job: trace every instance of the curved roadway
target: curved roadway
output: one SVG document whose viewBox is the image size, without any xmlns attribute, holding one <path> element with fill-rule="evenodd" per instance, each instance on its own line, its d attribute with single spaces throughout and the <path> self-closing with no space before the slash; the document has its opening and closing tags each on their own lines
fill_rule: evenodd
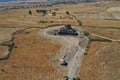
<svg viewBox="0 0 120 80">
<path fill-rule="evenodd" d="M 59 68 L 60 70 L 61 68 L 61 72 L 64 72 L 62 73 L 64 77 L 65 76 L 67 75 L 69 78 L 69 80 L 73 80 L 74 76 L 75 78 L 78 72 L 78 70 L 82 61 L 82 57 L 85 51 L 86 47 L 88 43 L 88 38 L 83 35 L 80 31 L 79 29 L 78 33 L 79 31 L 79 35 L 77 36 L 64 36 L 54 35 L 56 36 L 48 34 L 48 31 L 55 30 L 55 29 L 59 29 L 60 27 L 64 27 L 62 26 L 56 26 L 54 27 L 47 28 L 45 29 L 41 29 L 38 33 L 39 36 L 43 36 L 44 34 L 44 37 L 54 40 L 62 44 L 62 48 L 60 49 L 59 54 L 56 55 L 56 57 L 58 60 L 62 59 L 66 59 L 66 60 L 68 63 L 67 69 L 63 67 Z M 57 65 L 60 63 L 56 64 Z M 58 68 L 60 65 L 57 67 Z"/>
</svg>

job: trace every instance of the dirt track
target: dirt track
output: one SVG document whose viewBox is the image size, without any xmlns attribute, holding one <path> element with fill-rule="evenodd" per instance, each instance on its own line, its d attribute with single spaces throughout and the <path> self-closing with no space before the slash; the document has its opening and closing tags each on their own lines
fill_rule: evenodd
<svg viewBox="0 0 120 80">
<path fill-rule="evenodd" d="M 114 42 L 120 42 L 120 40 L 117 40 L 107 37 L 95 34 L 90 34 L 93 36 L 99 37 L 110 40 Z"/>
<path fill-rule="evenodd" d="M 48 32 L 48 31 L 60 28 L 60 27 L 64 27 L 62 26 L 54 26 L 56 27 L 46 28 L 48 29 L 43 29 L 38 32 L 38 35 L 44 36 L 43 35 L 47 38 L 51 39 L 58 42 L 62 44 L 62 48 L 58 51 L 58 53 L 53 60 L 54 62 L 51 63 L 59 70 L 60 70 L 60 72 L 64 75 L 62 76 L 66 76 L 67 75 L 70 79 L 68 80 L 73 80 L 73 79 L 76 75 L 78 72 L 77 72 L 79 68 L 80 64 L 82 61 L 82 57 L 85 51 L 86 46 L 88 42 L 87 40 L 89 40 L 84 36 L 83 35 L 83 34 L 79 34 L 78 36 L 58 36 L 60 35 L 54 36 L 46 33 Z M 60 66 L 60 60 L 63 59 L 67 61 L 68 62 L 68 66 L 66 67 Z M 83 42 L 85 43 L 81 46 L 79 45 L 80 41 L 81 43 Z M 82 38 L 80 38 L 81 35 L 84 37 Z"/>
</svg>

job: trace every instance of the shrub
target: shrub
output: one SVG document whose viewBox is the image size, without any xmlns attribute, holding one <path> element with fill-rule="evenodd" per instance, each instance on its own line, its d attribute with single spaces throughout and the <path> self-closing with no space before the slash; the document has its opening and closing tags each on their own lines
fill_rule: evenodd
<svg viewBox="0 0 120 80">
<path fill-rule="evenodd" d="M 29 15 L 32 15 L 32 11 L 30 9 L 29 11 Z"/>
<path fill-rule="evenodd" d="M 86 31 L 82 31 L 85 36 L 88 36 L 89 34 L 90 33 Z"/>
<path fill-rule="evenodd" d="M 56 12 L 52 12 L 52 16 L 56 16 Z"/>
<path fill-rule="evenodd" d="M 42 13 L 44 17 L 45 14 L 47 14 L 47 10 L 36 10 L 37 13 Z"/>
<path fill-rule="evenodd" d="M 14 47 L 14 43 L 10 44 L 12 45 L 8 45 L 9 49 L 8 50 L 10 53 L 12 51 Z"/>
<path fill-rule="evenodd" d="M 112 42 L 112 41 L 108 39 L 101 38 L 97 37 L 99 38 L 91 38 L 90 41 L 92 42 L 93 41 L 104 42 Z"/>
<path fill-rule="evenodd" d="M 54 9 L 54 10 L 58 11 L 58 8 Z"/>
<path fill-rule="evenodd" d="M 40 20 L 39 23 L 46 23 L 46 21 Z"/>
<path fill-rule="evenodd" d="M 17 48 L 17 46 L 13 47 L 16 48 Z"/>
<path fill-rule="evenodd" d="M 70 15 L 69 11 L 64 12 L 68 15 Z"/>
<path fill-rule="evenodd" d="M 79 26 L 82 26 L 82 22 L 79 20 L 77 20 Z"/>
<path fill-rule="evenodd" d="M 23 34 L 29 34 L 31 32 L 23 32 Z"/>
</svg>

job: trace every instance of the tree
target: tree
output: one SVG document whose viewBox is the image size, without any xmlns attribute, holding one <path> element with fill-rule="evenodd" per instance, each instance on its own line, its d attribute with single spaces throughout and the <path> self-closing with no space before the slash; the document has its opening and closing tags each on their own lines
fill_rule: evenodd
<svg viewBox="0 0 120 80">
<path fill-rule="evenodd" d="M 69 15 L 70 15 L 69 11 L 66 11 L 66 14 Z"/>
<path fill-rule="evenodd" d="M 32 15 L 32 11 L 30 10 L 29 9 L 29 14 Z"/>
<path fill-rule="evenodd" d="M 42 13 L 43 15 L 44 17 L 46 13 L 47 15 L 47 10 L 36 10 L 37 13 Z"/>
<path fill-rule="evenodd" d="M 52 15 L 55 16 L 56 16 L 56 12 L 52 12 Z"/>
</svg>

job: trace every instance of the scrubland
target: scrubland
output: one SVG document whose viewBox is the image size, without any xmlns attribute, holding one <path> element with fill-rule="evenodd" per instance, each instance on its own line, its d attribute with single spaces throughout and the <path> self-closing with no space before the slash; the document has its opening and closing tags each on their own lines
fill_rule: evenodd
<svg viewBox="0 0 120 80">
<path fill-rule="evenodd" d="M 107 42 L 109 43 L 98 42 L 94 42 L 90 44 L 90 47 L 87 54 L 84 58 L 81 66 L 79 76 L 81 79 L 82 80 L 119 80 L 120 76 L 118 75 L 120 75 L 119 71 L 120 61 L 119 57 L 120 57 L 119 53 L 120 45 L 120 44 L 116 43 L 111 43 Z"/>
<path fill-rule="evenodd" d="M 84 30 L 89 33 L 88 38 L 90 39 L 94 37 L 94 41 L 91 41 L 89 45 L 85 55 L 83 56 L 83 60 L 77 76 L 82 80 L 119 80 L 120 78 L 120 74 L 119 70 L 120 64 L 120 58 L 119 60 L 120 54 L 119 55 L 120 43 L 119 44 L 120 37 L 120 24 L 119 13 L 120 13 L 118 9 L 120 6 L 118 5 L 119 1 L 113 4 L 113 2 L 89 3 L 83 3 L 72 5 L 54 5 L 51 7 L 35 8 L 23 9 L 1 10 L 0 13 L 0 43 L 7 41 L 8 41 L 12 38 L 12 34 L 16 31 L 25 28 L 31 28 L 25 30 L 21 33 L 15 35 L 14 40 L 14 44 L 15 42 L 14 48 L 12 51 L 9 59 L 0 61 L 0 80 L 63 80 L 63 77 L 59 70 L 54 67 L 51 63 L 51 59 L 55 56 L 62 45 L 61 44 L 46 38 L 43 36 L 38 36 L 36 35 L 39 30 L 43 28 L 51 27 L 55 25 L 68 24 L 82 28 Z M 0 45 L 0 56 L 4 56 L 3 52 L 4 52 L 8 51 L 8 47 L 7 47 Z M 40 13 L 37 13 L 36 10 L 47 10 L 47 14 L 44 15 Z M 78 20 L 82 22 L 82 26 L 78 26 Z M 32 15 L 31 15 L 27 12 L 30 10 L 32 11 Z M 56 14 L 55 16 L 51 16 L 54 11 Z M 70 14 L 66 14 L 66 11 L 70 12 L 68 13 Z M 104 41 L 103 38 L 108 39 Z M 93 36 L 93 35 L 97 35 L 98 36 Z M 112 39 L 113 41 L 110 40 Z"/>
<path fill-rule="evenodd" d="M 62 78 L 61 74 L 50 64 L 50 59 L 51 61 L 52 56 L 54 56 L 56 52 L 62 46 L 59 43 L 55 42 L 52 41 L 42 37 L 36 37 L 35 32 L 36 34 L 36 30 L 29 31 L 32 31 L 28 34 L 19 34 L 15 36 L 15 47 L 11 54 L 10 59 L 2 62 L 0 62 L 0 79 L 3 80 L 9 79 L 10 80 L 29 80 L 27 79 L 34 80 L 39 80 L 37 79 L 44 80 L 56 80 L 57 77 L 59 79 L 57 80 L 61 80 Z"/>
</svg>

